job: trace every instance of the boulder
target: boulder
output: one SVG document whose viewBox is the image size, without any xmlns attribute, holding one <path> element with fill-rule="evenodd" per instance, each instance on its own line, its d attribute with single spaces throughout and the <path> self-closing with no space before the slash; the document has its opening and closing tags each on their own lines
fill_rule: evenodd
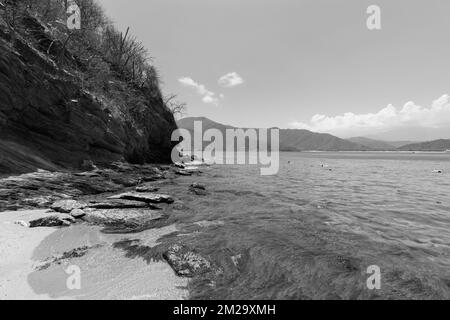
<svg viewBox="0 0 450 320">
<path fill-rule="evenodd" d="M 51 227 L 66 226 L 70 226 L 71 224 L 76 222 L 75 218 L 69 215 L 65 214 L 58 214 L 60 215 L 55 215 L 49 216 L 42 218 L 36 220 L 30 221 L 29 226 L 30 228 L 43 227 Z"/>
<path fill-rule="evenodd" d="M 187 247 L 182 245 L 175 244 L 170 247 L 167 251 L 162 254 L 164 258 L 179 276 L 186 277 L 192 277 L 206 273 L 211 271 L 212 267 L 210 262 L 200 255 L 196 253 Z"/>
<path fill-rule="evenodd" d="M 76 219 L 79 219 L 85 216 L 87 214 L 81 209 L 75 209 L 70 212 L 70 215 Z"/>
<path fill-rule="evenodd" d="M 121 199 L 139 201 L 147 203 L 166 203 L 170 204 L 174 202 L 173 198 L 171 196 L 167 195 L 151 193 L 145 193 L 129 192 L 110 197 L 107 199 Z"/>
</svg>

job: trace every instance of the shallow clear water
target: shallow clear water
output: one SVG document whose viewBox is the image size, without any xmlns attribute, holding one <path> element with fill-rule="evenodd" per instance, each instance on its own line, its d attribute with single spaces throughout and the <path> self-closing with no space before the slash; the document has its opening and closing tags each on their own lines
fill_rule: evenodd
<svg viewBox="0 0 450 320">
<path fill-rule="evenodd" d="M 161 182 L 161 192 L 173 195 L 177 200 L 175 204 L 164 209 L 171 216 L 164 224 L 178 227 L 145 247 L 145 238 L 155 233 L 151 230 L 135 234 L 103 235 L 102 242 L 110 243 L 84 258 L 87 266 L 95 264 L 108 284 L 104 288 L 105 292 L 110 288 L 125 287 L 129 278 L 133 283 L 126 296 L 146 296 L 147 280 L 152 278 L 152 267 L 144 263 L 137 266 L 134 260 L 145 261 L 162 258 L 158 253 L 172 243 L 182 242 L 209 259 L 221 272 L 210 273 L 193 279 L 188 286 L 190 298 L 207 299 L 425 299 L 433 298 L 450 299 L 450 154 L 368 153 L 282 153 L 280 173 L 275 176 L 261 176 L 258 166 L 215 166 L 202 169 L 203 175 L 172 179 Z M 381 290 L 370 290 L 367 286 L 367 267 L 377 265 L 381 270 Z M 118 284 L 112 278 L 116 273 L 108 274 L 108 267 L 112 261 L 125 269 L 129 263 L 134 269 L 128 276 L 122 275 Z M 193 182 L 204 184 L 209 194 L 205 196 L 196 196 L 187 191 Z M 141 240 L 142 245 L 128 248 L 116 244 L 122 239 Z M 443 170 L 442 174 L 432 172 L 436 169 Z M 139 281 L 132 277 L 138 273 Z"/>
<path fill-rule="evenodd" d="M 432 249 L 449 249 L 450 243 L 450 154 L 419 154 L 373 153 L 342 153 L 336 154 L 323 153 L 319 154 L 285 154 L 281 162 L 291 161 L 292 165 L 284 166 L 276 179 L 278 186 L 286 185 L 285 192 L 282 197 L 287 201 L 303 200 L 308 203 L 302 207 L 313 209 L 317 208 L 326 215 L 329 224 L 342 230 L 363 234 L 374 240 L 407 246 L 417 246 Z M 435 169 L 442 170 L 443 174 L 433 173 Z M 320 166 L 322 164 L 329 165 L 325 169 Z"/>
<path fill-rule="evenodd" d="M 202 297 L 265 298 L 450 298 L 450 154 L 369 153 L 282 153 L 279 175 L 260 177 L 258 167 L 238 166 L 216 166 L 199 179 L 212 190 L 212 197 L 194 204 L 197 218 L 222 220 L 225 224 L 203 237 L 206 241 L 212 241 L 217 247 L 230 249 L 234 254 L 246 252 L 245 266 L 236 277 L 223 283 L 222 294 L 215 290 L 199 291 Z M 371 265 L 379 265 L 382 273 L 382 290 L 367 290 L 367 268 Z M 432 172 L 437 169 L 442 170 L 442 174 Z"/>
</svg>

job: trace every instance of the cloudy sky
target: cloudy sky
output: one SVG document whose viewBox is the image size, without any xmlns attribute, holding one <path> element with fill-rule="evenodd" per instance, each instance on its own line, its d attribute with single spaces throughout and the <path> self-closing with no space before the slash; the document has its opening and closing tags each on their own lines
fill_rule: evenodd
<svg viewBox="0 0 450 320">
<path fill-rule="evenodd" d="M 188 103 L 188 116 L 205 116 L 220 122 L 245 127 L 262 127 L 301 128 L 334 134 L 345 137 L 362 135 L 394 140 L 399 139 L 425 140 L 442 137 L 450 139 L 450 0 L 239 0 L 99 0 L 120 28 L 130 26 L 133 33 L 147 46 L 164 81 L 164 93 L 179 93 L 179 99 Z M 381 30 L 368 30 L 367 25 L 367 7 L 375 4 L 381 8 Z"/>
</svg>

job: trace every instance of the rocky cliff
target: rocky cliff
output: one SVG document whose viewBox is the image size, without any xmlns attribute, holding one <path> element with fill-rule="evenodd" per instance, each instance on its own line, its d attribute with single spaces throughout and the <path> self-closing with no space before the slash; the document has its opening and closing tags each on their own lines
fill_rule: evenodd
<svg viewBox="0 0 450 320">
<path fill-rule="evenodd" d="M 172 144 L 170 140 L 171 133 L 177 127 L 172 114 L 165 105 L 157 84 L 152 90 L 144 89 L 131 85 L 119 77 L 108 79 L 108 93 L 99 94 L 84 87 L 82 77 L 66 65 L 71 65 L 82 73 L 85 65 L 60 45 L 47 45 L 61 43 L 51 38 L 46 26 L 31 15 L 23 18 L 21 29 L 13 29 L 0 17 L 0 174 L 6 174 L 30 172 L 40 168 L 54 170 L 64 168 L 77 168 L 84 160 L 91 160 L 97 164 L 107 163 L 118 160 L 124 160 L 132 163 L 155 162 L 169 162 Z M 55 57 L 64 55 L 69 62 L 62 66 L 58 64 Z"/>
</svg>

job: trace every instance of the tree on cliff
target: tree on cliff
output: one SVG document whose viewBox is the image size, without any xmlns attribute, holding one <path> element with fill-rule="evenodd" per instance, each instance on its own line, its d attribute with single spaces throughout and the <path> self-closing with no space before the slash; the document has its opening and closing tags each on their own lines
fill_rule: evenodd
<svg viewBox="0 0 450 320">
<path fill-rule="evenodd" d="M 101 6 L 94 0 L 69 0 L 76 3 L 80 10 L 81 18 L 81 28 L 77 30 L 68 30 L 67 25 L 67 0 L 27 0 L 14 3 L 8 0 L 8 10 L 5 10 L 5 19 L 12 29 L 23 27 L 18 21 L 24 16 L 30 13 L 43 22 L 54 40 L 48 44 L 47 51 L 49 53 L 58 51 L 59 54 L 54 54 L 54 59 L 60 67 L 66 67 L 70 64 L 78 73 L 82 79 L 83 85 L 90 89 L 97 89 L 109 90 L 111 77 L 116 77 L 126 82 L 132 87 L 144 90 L 148 96 L 154 99 L 162 99 L 159 90 L 159 78 L 148 52 L 142 43 L 132 35 L 129 28 L 124 32 L 119 31 L 106 16 Z M 74 56 L 79 63 L 75 65 L 70 61 Z M 71 58 L 64 54 L 66 49 L 71 53 Z"/>
</svg>

